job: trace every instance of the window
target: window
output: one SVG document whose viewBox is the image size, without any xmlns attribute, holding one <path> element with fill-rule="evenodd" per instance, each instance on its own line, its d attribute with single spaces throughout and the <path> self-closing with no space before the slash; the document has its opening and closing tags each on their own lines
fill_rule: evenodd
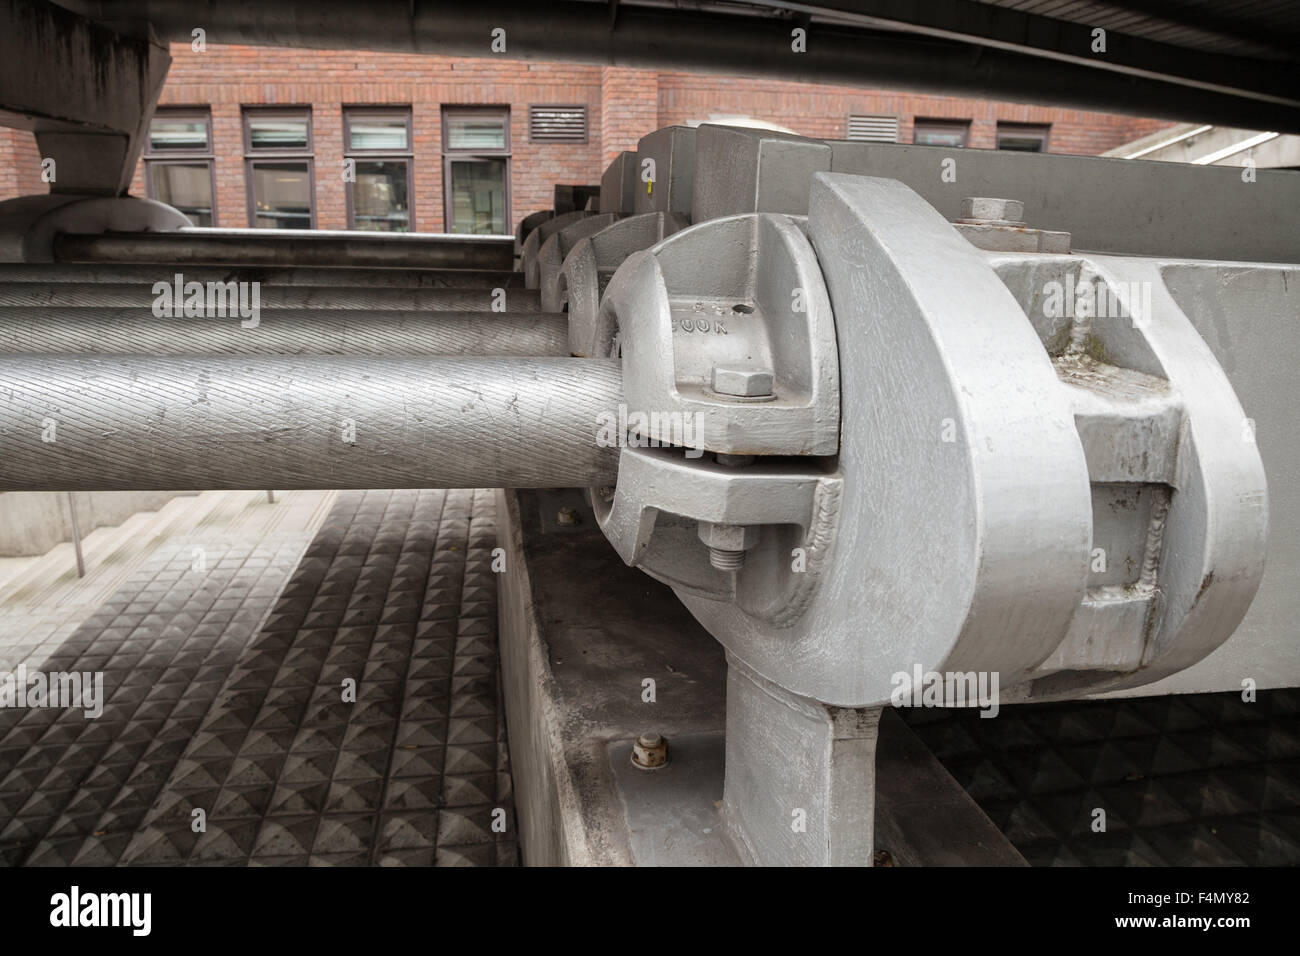
<svg viewBox="0 0 1300 956">
<path fill-rule="evenodd" d="M 949 147 L 963 147 L 967 144 L 970 124 L 969 120 L 934 120 L 917 118 L 914 124 L 914 135 L 913 142 L 916 144 Z"/>
<path fill-rule="evenodd" d="M 588 138 L 587 129 L 587 113 L 585 105 L 573 106 L 550 106 L 532 105 L 530 109 L 530 141 L 535 142 L 560 143 L 586 143 Z"/>
<path fill-rule="evenodd" d="M 311 113 L 309 109 L 246 108 L 244 112 L 244 139 L 250 226 L 257 228 L 284 228 L 309 229 L 315 226 Z"/>
<path fill-rule="evenodd" d="M 410 109 L 351 108 L 344 111 L 345 156 L 355 164 L 353 180 L 347 182 L 347 208 L 349 228 L 395 232 L 408 232 L 414 229 L 412 206 L 412 138 Z"/>
<path fill-rule="evenodd" d="M 504 108 L 444 108 L 442 119 L 446 231 L 453 233 L 508 235 L 511 228 L 509 209 L 509 110 Z"/>
<path fill-rule="evenodd" d="M 850 115 L 848 119 L 847 140 L 894 143 L 898 141 L 898 120 L 897 116 L 869 115 Z"/>
<path fill-rule="evenodd" d="M 151 121 L 145 151 L 145 175 L 147 195 L 174 207 L 186 215 L 194 226 L 215 226 L 213 158 L 210 111 L 206 109 L 181 109 L 159 108 Z"/>
<path fill-rule="evenodd" d="M 997 127 L 997 149 L 1033 152 L 1046 152 L 1048 137 L 1050 129 L 1049 125 L 998 122 Z"/>
</svg>

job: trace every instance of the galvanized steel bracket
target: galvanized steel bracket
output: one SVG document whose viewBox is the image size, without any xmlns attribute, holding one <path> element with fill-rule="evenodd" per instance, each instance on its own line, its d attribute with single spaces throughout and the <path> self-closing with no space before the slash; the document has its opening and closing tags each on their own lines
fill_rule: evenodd
<svg viewBox="0 0 1300 956">
<path fill-rule="evenodd" d="M 567 254 L 550 292 L 550 306 L 544 306 L 545 311 L 568 311 L 571 353 L 576 356 L 598 358 L 610 357 L 613 345 L 615 329 L 612 315 L 602 318 L 600 310 L 601 297 L 615 272 L 630 255 L 648 248 L 690 224 L 688 218 L 680 213 L 648 213 L 620 219 L 593 235 L 578 240 Z"/>
<path fill-rule="evenodd" d="M 617 330 L 628 408 L 643 413 L 631 426 L 641 439 L 731 455 L 832 455 L 839 446 L 840 407 L 835 327 L 825 283 L 802 218 L 758 213 L 716 219 L 679 231 L 650 249 L 631 255 L 616 273 L 601 300 L 600 321 Z"/>
<path fill-rule="evenodd" d="M 560 273 L 564 261 L 577 243 L 586 238 L 597 234 L 617 222 L 622 216 L 617 213 L 590 214 L 550 235 L 542 244 L 537 254 L 536 264 L 542 312 L 560 312 L 564 310 L 564 300 L 560 286 Z"/>
</svg>

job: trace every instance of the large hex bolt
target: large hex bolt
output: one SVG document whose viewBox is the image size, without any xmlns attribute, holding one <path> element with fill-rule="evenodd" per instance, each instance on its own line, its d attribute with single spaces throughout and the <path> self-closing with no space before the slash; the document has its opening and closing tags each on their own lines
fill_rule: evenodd
<svg viewBox="0 0 1300 956">
<path fill-rule="evenodd" d="M 1070 233 L 1028 227 L 1024 219 L 1024 202 L 1014 199 L 981 197 L 966 197 L 962 201 L 960 218 L 954 220 L 954 225 L 970 242 L 980 248 L 991 251 L 1069 254 L 1071 239 Z"/>
<path fill-rule="evenodd" d="M 715 393 L 725 396 L 743 398 L 761 398 L 771 396 L 773 392 L 773 372 L 767 369 L 749 369 L 718 365 L 712 368 L 711 387 Z"/>
<path fill-rule="evenodd" d="M 746 551 L 754 548 L 757 544 L 759 533 L 759 526 L 724 524 L 701 521 L 697 524 L 700 540 L 708 547 L 710 562 L 713 567 L 720 571 L 728 572 L 740 569 L 744 564 Z"/>
<path fill-rule="evenodd" d="M 1016 199 L 978 197 L 967 197 L 962 200 L 960 221 L 975 224 L 1024 224 L 1024 202 Z"/>
</svg>

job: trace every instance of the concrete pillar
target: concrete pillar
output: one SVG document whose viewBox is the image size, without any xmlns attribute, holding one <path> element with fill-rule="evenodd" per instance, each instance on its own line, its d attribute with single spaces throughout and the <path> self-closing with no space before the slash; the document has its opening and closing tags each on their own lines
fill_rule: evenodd
<svg viewBox="0 0 1300 956">
<path fill-rule="evenodd" d="M 126 36 L 45 0 L 0 0 L 0 123 L 34 132 L 51 192 L 106 196 L 126 195 L 170 61 L 166 47 L 152 38 Z"/>
</svg>

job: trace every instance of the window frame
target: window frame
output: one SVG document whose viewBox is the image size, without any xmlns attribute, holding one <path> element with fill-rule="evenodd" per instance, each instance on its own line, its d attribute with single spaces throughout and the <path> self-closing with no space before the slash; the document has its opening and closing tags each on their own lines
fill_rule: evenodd
<svg viewBox="0 0 1300 956">
<path fill-rule="evenodd" d="M 218 223 L 214 163 L 213 158 L 193 155 L 187 157 L 171 156 L 164 158 L 145 158 L 145 169 L 146 196 L 161 202 L 157 195 L 155 176 L 155 167 L 168 166 L 193 166 L 202 165 L 207 168 L 209 180 L 211 201 L 210 210 L 211 227 L 216 227 Z"/>
<path fill-rule="evenodd" d="M 270 106 L 255 105 L 241 107 L 241 122 L 244 150 L 244 165 L 248 222 L 248 228 L 271 228 L 256 225 L 258 216 L 256 207 L 254 167 L 267 162 L 301 161 L 306 163 L 310 198 L 309 220 L 311 229 L 317 229 L 317 206 L 315 193 L 314 142 L 313 110 L 311 106 Z M 302 147 L 253 147 L 251 139 L 251 119 L 255 118 L 301 118 L 306 117 L 306 145 Z"/>
<path fill-rule="evenodd" d="M 995 148 L 999 150 L 1047 153 L 1049 148 L 1052 123 L 1031 123 L 1015 121 L 997 121 L 995 131 Z M 1042 147 L 1036 151 L 1005 148 L 1000 144 L 1004 134 L 1020 138 L 1038 138 Z"/>
<path fill-rule="evenodd" d="M 246 191 L 249 217 L 248 222 L 249 228 L 274 228 L 255 225 L 258 217 L 255 202 L 254 170 L 256 166 L 266 163 L 289 162 L 306 162 L 311 200 L 310 211 L 310 229 L 317 229 L 317 217 L 316 213 L 314 157 L 301 155 L 279 156 L 257 156 L 246 158 L 245 167 Z"/>
<path fill-rule="evenodd" d="M 505 164 L 503 225 L 508 231 L 511 227 L 512 189 L 512 153 L 511 109 L 509 105 L 493 106 L 474 106 L 444 105 L 440 112 L 443 178 L 444 232 L 451 234 L 453 221 L 453 197 L 451 163 L 455 160 L 477 159 L 503 159 Z M 504 132 L 502 149 L 450 148 L 448 144 L 449 134 L 448 116 L 461 117 L 490 117 L 501 120 Z"/>
<path fill-rule="evenodd" d="M 407 190 L 407 232 L 416 232 L 414 180 L 414 141 L 413 112 L 411 106 L 378 106 L 357 105 L 343 107 L 343 158 L 361 161 L 404 161 L 406 168 Z M 406 150 L 354 148 L 351 144 L 351 131 L 354 120 L 362 117 L 399 117 L 404 120 L 406 128 Z M 354 193 L 356 184 L 355 180 L 346 183 L 345 198 L 347 229 L 356 230 L 355 218 Z"/>
<path fill-rule="evenodd" d="M 160 106 L 155 109 L 145 133 L 144 147 L 142 154 L 146 195 L 152 199 L 157 199 L 155 184 L 154 167 L 161 165 L 197 165 L 201 163 L 207 167 L 209 177 L 211 206 L 210 213 L 212 227 L 218 226 L 217 197 L 215 178 L 215 154 L 212 119 L 210 107 L 192 106 Z M 165 117 L 181 119 L 192 118 L 202 119 L 206 129 L 206 145 L 202 147 L 186 147 L 170 149 L 155 149 L 152 144 L 151 129 L 152 123 L 160 114 Z"/>
<path fill-rule="evenodd" d="M 912 145 L 932 146 L 938 148 L 969 148 L 971 128 L 972 123 L 970 119 L 918 117 L 913 119 Z M 932 144 L 918 142 L 917 137 L 918 130 L 928 127 L 942 129 L 955 130 L 960 129 L 962 133 L 962 143 L 955 145 Z"/>
<path fill-rule="evenodd" d="M 311 106 L 270 106 L 254 105 L 241 107 L 241 118 L 245 156 L 309 156 L 314 155 L 314 146 L 313 111 Z M 251 136 L 251 122 L 255 117 L 263 119 L 288 118 L 306 118 L 306 145 L 302 147 L 253 147 Z"/>
</svg>

